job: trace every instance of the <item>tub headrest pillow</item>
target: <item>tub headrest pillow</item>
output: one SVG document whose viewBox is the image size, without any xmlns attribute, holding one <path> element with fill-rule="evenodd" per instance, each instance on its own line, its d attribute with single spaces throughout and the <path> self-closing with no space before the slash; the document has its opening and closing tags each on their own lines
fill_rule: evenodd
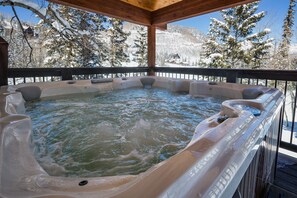
<svg viewBox="0 0 297 198">
<path fill-rule="evenodd" d="M 242 95 L 243 95 L 243 99 L 255 99 L 264 93 L 263 91 L 257 88 L 247 88 L 243 90 Z"/>
<path fill-rule="evenodd" d="M 41 93 L 41 89 L 37 86 L 24 86 L 26 87 L 21 87 L 17 89 L 16 90 L 16 91 L 21 92 L 22 95 L 25 101 L 30 101 L 40 99 Z"/>
<path fill-rule="evenodd" d="M 148 78 L 141 78 L 140 80 L 143 86 L 143 87 L 148 88 L 152 87 L 152 86 L 155 81 L 155 80 L 156 79 L 152 78 L 146 77 Z"/>
</svg>

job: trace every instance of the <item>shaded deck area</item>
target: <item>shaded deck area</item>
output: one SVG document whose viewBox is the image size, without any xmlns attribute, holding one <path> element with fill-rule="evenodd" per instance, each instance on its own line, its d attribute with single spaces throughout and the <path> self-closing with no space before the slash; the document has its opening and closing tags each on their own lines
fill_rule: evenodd
<svg viewBox="0 0 297 198">
<path fill-rule="evenodd" d="M 296 198 L 297 196 L 297 155 L 293 157 L 282 154 L 279 154 L 277 165 L 277 169 L 276 171 L 274 184 L 271 185 L 268 197 L 271 198 Z"/>
</svg>

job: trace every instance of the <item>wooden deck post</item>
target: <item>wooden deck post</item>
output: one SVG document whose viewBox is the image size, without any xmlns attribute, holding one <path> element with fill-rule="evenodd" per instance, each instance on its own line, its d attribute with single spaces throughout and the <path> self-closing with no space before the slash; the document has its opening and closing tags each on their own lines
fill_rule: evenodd
<svg viewBox="0 0 297 198">
<path fill-rule="evenodd" d="M 228 79 L 226 79 L 228 83 L 238 83 L 238 81 L 237 72 L 232 71 L 228 71 L 227 74 L 226 78 Z"/>
<path fill-rule="evenodd" d="M 7 85 L 8 85 L 8 44 L 0 35 L 0 86 Z"/>
<path fill-rule="evenodd" d="M 155 74 L 154 70 L 156 62 L 156 27 L 154 26 L 148 26 L 148 59 L 148 64 L 149 70 L 148 75 L 150 76 L 154 76 Z"/>
<path fill-rule="evenodd" d="M 72 75 L 71 69 L 67 68 L 65 68 L 61 69 L 61 71 L 62 81 L 71 80 L 73 80 Z"/>
</svg>

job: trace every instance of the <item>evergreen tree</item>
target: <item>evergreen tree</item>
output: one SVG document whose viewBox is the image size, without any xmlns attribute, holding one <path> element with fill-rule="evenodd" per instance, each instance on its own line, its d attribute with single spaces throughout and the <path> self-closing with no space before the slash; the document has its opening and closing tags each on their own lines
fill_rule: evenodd
<svg viewBox="0 0 297 198">
<path fill-rule="evenodd" d="M 47 56 L 45 60 L 45 66 L 50 67 L 79 67 L 79 66 L 76 61 L 76 57 L 77 51 L 76 52 L 74 51 L 78 49 L 73 41 L 76 39 L 72 36 L 67 39 L 62 36 L 59 32 L 57 32 L 53 29 L 47 29 L 47 34 L 49 35 L 45 43 L 44 42 L 44 47 L 49 50 L 47 50 Z M 57 10 L 57 15 L 58 13 L 68 24 L 71 19 L 72 13 L 73 10 L 67 6 L 60 6 L 52 4 L 48 5 L 52 7 L 53 7 Z M 53 22 L 54 27 L 55 26 L 62 31 L 66 31 L 59 26 L 57 22 Z M 56 13 L 50 13 L 50 15 L 56 14 Z M 39 24 L 42 25 L 47 25 L 45 24 Z"/>
<path fill-rule="evenodd" d="M 133 54 L 135 58 L 134 59 L 138 64 L 138 66 L 143 66 L 141 67 L 147 66 L 147 57 L 148 53 L 147 48 L 147 29 L 143 26 L 137 26 L 137 31 L 138 35 L 137 35 L 135 40 L 134 41 L 134 46 L 132 47 L 136 48 L 136 52 Z"/>
<path fill-rule="evenodd" d="M 15 18 L 10 19 L 3 17 L 3 21 L 0 24 L 2 24 L 3 28 L 3 37 L 8 43 L 8 57 L 9 61 L 8 61 L 10 69 L 11 68 L 26 68 L 30 67 L 35 66 L 34 57 L 30 57 L 30 54 L 31 50 L 27 42 L 21 29 L 20 25 Z M 22 24 L 24 29 L 29 26 L 28 24 L 24 23 Z M 35 44 L 35 42 L 33 46 L 34 48 Z M 34 52 L 33 55 L 35 55 Z"/>
<path fill-rule="evenodd" d="M 4 34 L 4 18 L 2 14 L 0 12 L 0 36 L 3 36 Z"/>
<path fill-rule="evenodd" d="M 233 8 L 221 11 L 221 13 L 223 20 L 214 19 L 212 17 L 208 34 L 209 38 L 205 43 L 203 47 L 204 51 L 202 55 L 203 57 L 202 62 L 205 66 L 219 68 L 241 68 L 246 67 L 257 68 L 261 65 L 263 60 L 268 58 L 269 50 L 271 46 L 272 39 L 266 39 L 269 33 L 268 28 L 255 34 L 253 34 L 254 29 L 259 21 L 265 16 L 265 12 L 256 13 L 258 6 L 258 2 L 243 5 Z"/>
<path fill-rule="evenodd" d="M 50 4 L 50 6 L 55 7 L 56 12 L 50 14 L 58 15 L 65 25 L 65 27 L 60 27 L 56 21 L 52 23 L 60 30 L 58 32 L 52 29 L 48 29 L 48 35 L 52 35 L 48 39 L 44 46 L 48 49 L 47 53 L 46 64 L 50 67 L 96 67 L 101 66 L 106 59 L 107 51 L 107 47 L 102 38 L 102 33 L 107 29 L 103 26 L 106 21 L 106 17 L 93 13 L 91 13 L 65 6 Z"/>
<path fill-rule="evenodd" d="M 267 65 L 269 60 L 270 49 L 273 47 L 273 39 L 265 39 L 270 32 L 270 29 L 264 29 L 264 30 L 258 33 L 248 36 L 247 39 L 251 46 L 245 53 L 248 56 L 244 57 L 247 59 L 244 61 L 254 69 L 259 68 L 261 68 Z"/>
<path fill-rule="evenodd" d="M 283 28 L 282 41 L 280 46 L 281 50 L 281 53 L 283 57 L 288 56 L 289 48 L 291 41 L 291 39 L 293 35 L 293 30 L 292 30 L 294 23 L 294 17 L 296 2 L 296 0 L 290 0 L 289 8 L 288 11 L 287 15 L 284 20 Z"/>
<path fill-rule="evenodd" d="M 76 62 L 77 58 L 77 48 L 75 43 L 70 40 L 67 40 L 51 30 L 49 30 L 49 34 L 53 35 L 45 41 L 44 46 L 47 50 L 47 56 L 44 61 L 45 66 L 48 67 L 59 67 L 57 68 L 64 67 L 79 67 L 80 65 Z"/>
<path fill-rule="evenodd" d="M 289 52 L 289 51 L 292 38 L 293 34 L 293 29 L 292 29 L 294 25 L 295 15 L 296 0 L 290 0 L 290 2 L 287 14 L 284 20 L 283 29 L 282 39 L 277 53 L 273 60 L 272 64 L 273 63 L 275 69 L 289 70 L 290 69 L 297 69 L 294 63 L 294 58 L 292 61 Z M 296 87 L 296 83 L 292 82 L 289 82 L 287 86 L 287 93 L 289 96 L 291 101 L 294 101 L 295 98 L 297 93 L 294 91 Z M 285 108 L 285 115 L 288 125 L 288 120 L 292 119 L 294 116 L 294 102 L 290 102 L 291 110 L 289 110 L 293 113 L 290 115 Z"/>
<path fill-rule="evenodd" d="M 109 56 L 109 62 L 112 68 L 113 67 L 118 67 L 122 65 L 122 62 L 127 62 L 129 57 L 127 53 L 126 53 L 128 46 L 126 43 L 127 38 L 130 34 L 123 31 L 123 21 L 119 19 L 111 18 L 109 18 L 108 21 L 110 24 L 110 26 L 108 30 L 110 41 L 109 45 L 110 45 L 109 49 L 109 53 L 108 58 Z"/>
<path fill-rule="evenodd" d="M 96 14 L 87 12 L 80 10 L 74 9 L 71 18 L 71 24 L 73 24 L 73 28 L 76 28 L 79 32 L 78 36 L 79 42 L 82 46 L 76 55 L 81 58 L 78 60 L 78 64 L 82 67 L 92 67 L 101 66 L 106 59 L 107 55 L 107 46 L 102 41 L 102 32 L 105 32 L 106 30 L 103 24 L 106 22 L 106 17 Z"/>
<path fill-rule="evenodd" d="M 274 59 L 273 60 L 274 68 L 283 69 L 292 69 L 291 67 L 291 63 L 289 55 L 289 51 L 292 37 L 293 35 L 293 31 L 292 29 L 294 25 L 295 14 L 296 0 L 290 0 L 290 2 L 287 14 L 284 20 L 283 29 L 282 39 L 278 50 L 276 55 Z"/>
</svg>

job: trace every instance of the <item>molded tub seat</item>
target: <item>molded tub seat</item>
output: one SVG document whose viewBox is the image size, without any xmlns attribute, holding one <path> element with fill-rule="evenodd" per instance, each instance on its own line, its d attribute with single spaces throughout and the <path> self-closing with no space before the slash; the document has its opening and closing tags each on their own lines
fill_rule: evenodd
<svg viewBox="0 0 297 198">
<path fill-rule="evenodd" d="M 223 102 L 221 111 L 200 123 L 196 128 L 191 141 L 186 148 L 170 158 L 152 167 L 147 171 L 137 175 L 84 178 L 76 178 L 56 177 L 48 175 L 36 161 L 30 148 L 31 122 L 30 118 L 24 115 L 24 101 L 21 93 L 14 90 L 24 86 L 38 86 L 41 91 L 41 97 L 52 97 L 64 94 L 102 92 L 135 87 L 142 87 L 141 77 L 123 79 L 114 79 L 110 82 L 102 83 L 92 83 L 88 80 L 78 81 L 74 83 L 60 82 L 27 84 L 16 86 L 2 87 L 0 94 L 0 132 L 1 136 L 0 173 L 0 191 L 1 197 L 141 197 L 232 197 L 239 183 L 238 178 L 242 178 L 256 151 L 280 110 L 284 96 L 277 90 L 260 87 L 223 83 L 210 83 L 206 82 L 154 77 L 152 87 L 164 88 L 177 92 L 186 92 L 195 97 L 212 96 L 222 96 L 234 99 Z M 246 106 L 258 109 L 260 113 L 255 116 L 252 111 L 237 107 Z M 250 100 L 249 92 L 256 96 Z M 245 91 L 247 89 L 252 89 L 252 91 Z M 249 99 L 242 99 L 247 96 Z M 224 119 L 220 119 L 223 115 Z"/>
</svg>

